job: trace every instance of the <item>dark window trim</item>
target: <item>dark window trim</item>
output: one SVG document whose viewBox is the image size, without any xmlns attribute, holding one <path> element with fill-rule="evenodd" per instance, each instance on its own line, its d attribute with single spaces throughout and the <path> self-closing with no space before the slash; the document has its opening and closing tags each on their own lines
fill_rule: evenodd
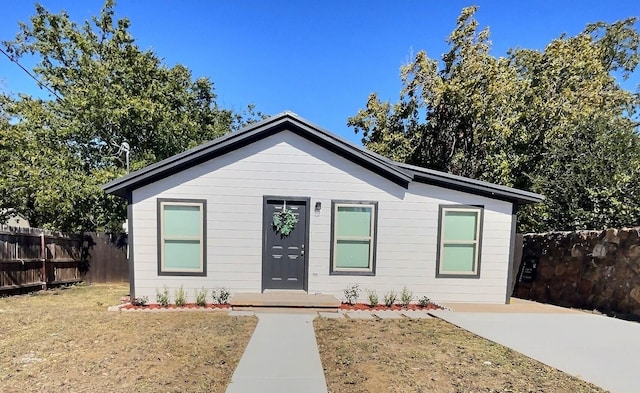
<svg viewBox="0 0 640 393">
<path fill-rule="evenodd" d="M 186 199 L 164 198 L 157 198 L 157 252 L 157 272 L 158 276 L 188 276 L 207 277 L 207 201 L 204 199 Z M 203 266 L 201 272 L 178 272 L 172 271 L 170 272 L 162 270 L 162 203 L 185 203 L 200 204 L 202 207 L 202 258 Z"/>
<path fill-rule="evenodd" d="M 459 204 L 447 205 L 439 204 L 438 223 L 437 248 L 436 253 L 436 278 L 460 278 L 479 279 L 481 270 L 482 248 L 482 244 L 484 220 L 484 205 L 469 205 Z M 479 211 L 479 229 L 477 246 L 478 244 L 478 253 L 476 270 L 476 274 L 457 274 L 441 273 L 440 270 L 441 254 L 440 256 L 442 245 L 443 213 L 444 209 L 465 209 Z"/>
<path fill-rule="evenodd" d="M 376 272 L 377 237 L 378 230 L 377 226 L 378 218 L 378 201 L 365 201 L 343 200 L 331 200 L 331 233 L 330 256 L 330 275 L 365 276 L 375 276 Z M 374 212 L 373 235 L 372 243 L 373 242 L 372 250 L 371 269 L 363 270 L 344 270 L 334 269 L 335 236 L 336 205 L 341 205 L 341 204 L 364 205 L 373 206 Z"/>
</svg>

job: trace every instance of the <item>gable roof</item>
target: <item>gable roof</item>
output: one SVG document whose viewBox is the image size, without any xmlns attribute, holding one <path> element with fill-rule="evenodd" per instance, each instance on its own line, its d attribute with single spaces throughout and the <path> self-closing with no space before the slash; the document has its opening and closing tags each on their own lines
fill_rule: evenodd
<svg viewBox="0 0 640 393">
<path fill-rule="evenodd" d="M 232 151 L 285 130 L 292 132 L 321 146 L 407 189 L 412 181 L 435 185 L 466 192 L 521 204 L 541 202 L 544 198 L 542 195 L 415 166 L 396 162 L 351 143 L 306 120 L 291 112 L 287 111 L 248 126 L 219 138 L 153 164 L 103 185 L 104 192 L 126 198 L 130 191 Z"/>
</svg>

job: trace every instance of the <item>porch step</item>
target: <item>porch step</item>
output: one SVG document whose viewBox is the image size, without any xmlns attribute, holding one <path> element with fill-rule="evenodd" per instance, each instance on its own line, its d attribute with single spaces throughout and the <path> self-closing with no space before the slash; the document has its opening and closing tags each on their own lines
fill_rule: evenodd
<svg viewBox="0 0 640 393">
<path fill-rule="evenodd" d="M 255 308 L 298 308 L 323 310 L 328 309 L 338 309 L 340 305 L 340 301 L 333 296 L 320 294 L 309 294 L 303 291 L 267 291 L 263 293 L 236 293 L 230 300 L 231 305 L 234 309 L 238 309 L 250 307 Z"/>
</svg>

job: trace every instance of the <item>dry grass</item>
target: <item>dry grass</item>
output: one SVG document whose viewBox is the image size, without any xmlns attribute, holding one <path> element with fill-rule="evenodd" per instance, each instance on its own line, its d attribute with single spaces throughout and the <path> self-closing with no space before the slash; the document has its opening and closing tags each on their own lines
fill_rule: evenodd
<svg viewBox="0 0 640 393">
<path fill-rule="evenodd" d="M 317 318 L 314 323 L 321 357 L 330 393 L 347 392 L 571 392 L 603 392 L 603 390 L 522 355 L 498 344 L 493 343 L 438 319 L 420 321 L 404 320 L 369 321 L 365 320 L 332 320 Z"/>
<path fill-rule="evenodd" d="M 226 313 L 208 312 L 134 313 L 106 312 L 107 306 L 118 304 L 121 296 L 127 294 L 128 288 L 122 285 L 79 287 L 45 292 L 35 295 L 0 299 L 0 391 L 8 392 L 224 392 L 253 331 L 257 322 L 255 318 L 228 317 Z"/>
</svg>

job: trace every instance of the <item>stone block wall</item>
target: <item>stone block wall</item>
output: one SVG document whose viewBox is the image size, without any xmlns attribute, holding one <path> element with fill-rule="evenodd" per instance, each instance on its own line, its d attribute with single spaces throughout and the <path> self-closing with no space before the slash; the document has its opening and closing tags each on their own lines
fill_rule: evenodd
<svg viewBox="0 0 640 393">
<path fill-rule="evenodd" d="M 538 234 L 526 234 L 523 238 L 523 255 L 513 296 L 563 306 L 597 310 L 606 313 L 640 320 L 640 228 L 625 228 L 599 231 L 561 232 Z"/>
</svg>

